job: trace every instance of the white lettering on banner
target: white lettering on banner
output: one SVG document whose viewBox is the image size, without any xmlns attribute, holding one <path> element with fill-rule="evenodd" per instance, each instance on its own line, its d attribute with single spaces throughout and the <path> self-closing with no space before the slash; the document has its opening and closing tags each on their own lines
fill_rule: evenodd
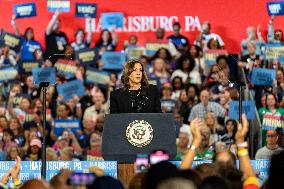
<svg viewBox="0 0 284 189">
<path fill-rule="evenodd" d="M 157 28 L 163 28 L 166 32 L 173 31 L 173 23 L 178 22 L 178 16 L 127 16 L 129 17 L 125 17 L 124 27 L 122 29 L 118 28 L 117 31 L 120 32 L 148 32 L 150 31 L 155 32 Z M 185 16 L 185 26 L 184 30 L 187 31 L 194 31 L 201 28 L 200 22 L 198 16 Z M 95 23 L 94 32 L 100 32 L 101 28 L 100 23 L 101 23 L 100 19 L 99 22 Z"/>
<path fill-rule="evenodd" d="M 84 6 L 79 6 L 78 9 L 79 12 L 82 13 L 90 13 L 90 14 L 94 13 L 94 12 L 96 8 L 91 6 L 86 6 L 88 7 Z"/>
<path fill-rule="evenodd" d="M 278 14 L 280 12 L 281 8 L 280 4 L 271 4 L 270 6 L 269 4 L 269 9 L 272 14 Z"/>
<path fill-rule="evenodd" d="M 79 127 L 79 123 L 77 122 L 56 122 L 55 125 L 55 127 L 66 127 L 75 128 Z"/>
<path fill-rule="evenodd" d="M 82 166 L 81 162 L 77 161 L 79 162 L 74 162 L 74 170 L 82 170 Z"/>
<path fill-rule="evenodd" d="M 268 161 L 255 161 L 255 169 L 260 170 L 258 169 L 263 169 L 269 167 L 269 163 L 271 162 Z"/>
<path fill-rule="evenodd" d="M 39 163 L 37 162 L 31 162 L 30 165 L 30 170 L 34 171 L 39 170 L 41 170 L 41 167 Z"/>
<path fill-rule="evenodd" d="M 47 162 L 47 170 L 62 170 L 60 169 L 64 168 L 68 169 L 70 167 L 68 162 Z"/>
<path fill-rule="evenodd" d="M 9 163 L 7 162 L 1 162 L 0 160 L 0 170 L 9 170 L 10 168 Z M 2 178 L 2 177 L 1 176 L 1 178 Z"/>
<path fill-rule="evenodd" d="M 200 22 L 198 16 L 186 16 L 184 17 L 185 19 L 185 30 L 186 32 L 191 31 L 195 31 L 196 29 L 201 30 L 201 27 Z"/>
<path fill-rule="evenodd" d="M 70 6 L 70 1 L 48 1 L 47 4 L 48 7 L 57 8 L 69 8 Z"/>
<path fill-rule="evenodd" d="M 17 11 L 21 16 L 28 15 L 32 12 L 33 8 L 32 10 L 32 6 L 22 6 L 24 7 L 19 7 L 18 6 Z"/>
</svg>

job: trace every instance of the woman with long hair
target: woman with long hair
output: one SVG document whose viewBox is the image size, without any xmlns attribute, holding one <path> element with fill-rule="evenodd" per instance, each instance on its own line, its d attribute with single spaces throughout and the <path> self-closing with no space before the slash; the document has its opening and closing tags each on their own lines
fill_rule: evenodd
<svg viewBox="0 0 284 189">
<path fill-rule="evenodd" d="M 159 93 L 155 85 L 149 85 L 146 73 L 142 64 L 139 60 L 130 60 L 125 64 L 122 75 L 121 79 L 124 86 L 123 88 L 117 89 L 111 92 L 110 97 L 110 113 L 156 113 L 161 112 L 161 105 L 160 100 Z"/>
</svg>

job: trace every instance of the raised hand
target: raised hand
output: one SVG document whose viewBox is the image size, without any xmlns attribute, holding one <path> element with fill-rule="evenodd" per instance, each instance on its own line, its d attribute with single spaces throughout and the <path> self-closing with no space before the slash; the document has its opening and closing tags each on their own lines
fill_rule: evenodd
<svg viewBox="0 0 284 189">
<path fill-rule="evenodd" d="M 197 147 L 199 146 L 202 140 L 202 137 L 200 131 L 200 127 L 201 127 L 203 123 L 202 120 L 201 120 L 197 118 L 195 118 L 195 119 L 191 121 L 190 125 L 191 131 L 193 138 L 193 143 L 192 141 L 193 145 L 195 145 Z"/>
<path fill-rule="evenodd" d="M 238 124 L 238 128 L 236 133 L 235 138 L 237 144 L 243 143 L 248 132 L 249 128 L 249 124 L 245 114 L 242 114 L 242 123 L 240 123 Z"/>
</svg>

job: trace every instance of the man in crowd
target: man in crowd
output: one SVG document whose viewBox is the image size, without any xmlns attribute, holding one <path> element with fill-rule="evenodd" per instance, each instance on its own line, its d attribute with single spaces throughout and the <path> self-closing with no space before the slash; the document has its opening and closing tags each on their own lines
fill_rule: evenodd
<svg viewBox="0 0 284 189">
<path fill-rule="evenodd" d="M 175 32 L 171 35 L 167 37 L 169 41 L 170 42 L 174 44 L 178 51 L 182 52 L 186 52 L 187 51 L 189 47 L 189 43 L 187 38 L 184 36 L 180 34 L 181 26 L 179 22 L 177 22 L 173 24 L 173 32 Z"/>
<path fill-rule="evenodd" d="M 276 131 L 274 130 L 269 130 L 267 131 L 266 140 L 267 145 L 263 147 L 258 150 L 256 154 L 255 159 L 270 159 L 270 158 L 273 154 L 282 150 L 284 149 L 278 146 L 278 135 Z"/>
<path fill-rule="evenodd" d="M 189 116 L 188 121 L 191 121 L 195 118 L 204 118 L 205 113 L 208 112 L 214 112 L 214 115 L 217 117 L 224 117 L 225 115 L 226 110 L 219 104 L 215 102 L 210 102 L 209 99 L 210 94 L 208 90 L 207 89 L 203 89 L 200 94 L 200 100 L 201 102 L 194 106 L 193 107 Z"/>
</svg>

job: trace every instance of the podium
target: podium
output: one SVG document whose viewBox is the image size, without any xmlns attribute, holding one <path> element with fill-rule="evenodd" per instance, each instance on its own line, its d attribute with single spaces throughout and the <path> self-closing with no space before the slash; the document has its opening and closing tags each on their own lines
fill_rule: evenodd
<svg viewBox="0 0 284 189">
<path fill-rule="evenodd" d="M 166 150 L 169 154 L 171 159 L 175 157 L 176 153 L 176 142 L 175 131 L 172 114 L 158 113 L 129 113 L 125 114 L 107 114 L 105 119 L 102 142 L 102 153 L 104 160 L 108 160 L 117 161 L 120 163 L 134 163 L 137 154 L 150 154 L 154 150 L 161 149 Z"/>
</svg>

